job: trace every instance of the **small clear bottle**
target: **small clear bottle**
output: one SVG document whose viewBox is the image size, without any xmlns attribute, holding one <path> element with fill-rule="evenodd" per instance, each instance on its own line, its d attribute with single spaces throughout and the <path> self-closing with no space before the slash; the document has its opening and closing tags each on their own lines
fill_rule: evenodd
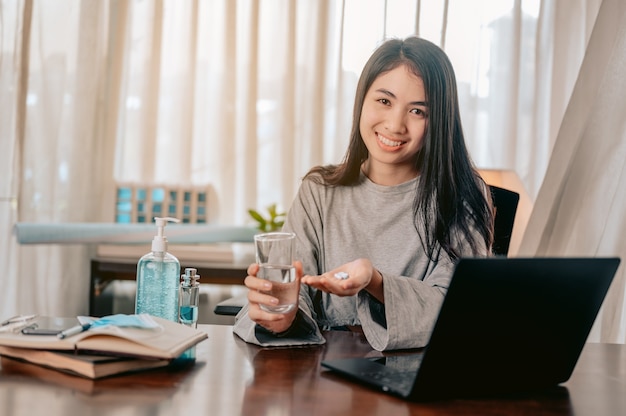
<svg viewBox="0 0 626 416">
<path fill-rule="evenodd" d="M 185 268 L 185 273 L 181 275 L 180 279 L 179 296 L 179 322 L 187 326 L 197 328 L 199 297 L 199 281 L 200 276 L 197 273 L 197 269 L 193 268 Z"/>
<path fill-rule="evenodd" d="M 157 234 L 153 239 L 151 252 L 146 254 L 139 260 L 137 268 L 137 284 L 135 304 L 135 314 L 145 313 L 173 321 L 178 322 L 179 309 L 178 304 L 179 298 L 178 291 L 180 271 L 180 264 L 178 259 L 167 251 L 167 239 L 164 234 L 164 229 L 167 222 L 179 222 L 177 218 L 164 217 L 166 218 L 155 217 L 157 228 Z"/>
<path fill-rule="evenodd" d="M 193 268 L 185 268 L 185 273 L 180 276 L 179 297 L 179 323 L 197 329 L 199 298 L 199 279 L 200 277 L 197 273 L 197 269 Z M 195 346 L 185 351 L 176 361 L 177 364 L 182 365 L 195 362 L 196 356 Z"/>
</svg>

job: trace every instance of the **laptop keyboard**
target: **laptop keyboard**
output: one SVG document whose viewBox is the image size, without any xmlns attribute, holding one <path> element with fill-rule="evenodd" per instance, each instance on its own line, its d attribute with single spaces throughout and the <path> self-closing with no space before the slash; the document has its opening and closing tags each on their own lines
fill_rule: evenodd
<svg viewBox="0 0 626 416">
<path fill-rule="evenodd" d="M 388 371 L 368 372 L 362 373 L 362 376 L 373 381 L 376 384 L 381 386 L 386 391 L 390 389 L 407 395 L 412 389 L 416 374 L 416 371 L 398 371 L 386 370 Z"/>
<path fill-rule="evenodd" d="M 409 356 L 388 358 L 387 357 L 385 365 L 379 361 L 376 369 L 369 368 L 361 373 L 362 377 L 370 380 L 374 383 L 381 386 L 385 391 L 392 390 L 399 392 L 402 394 L 408 394 L 412 389 L 417 372 L 422 360 L 423 354 Z"/>
</svg>

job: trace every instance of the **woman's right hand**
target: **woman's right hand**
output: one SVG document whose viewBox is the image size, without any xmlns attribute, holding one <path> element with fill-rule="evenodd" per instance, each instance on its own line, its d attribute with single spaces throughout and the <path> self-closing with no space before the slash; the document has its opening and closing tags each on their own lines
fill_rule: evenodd
<svg viewBox="0 0 626 416">
<path fill-rule="evenodd" d="M 297 306 L 287 313 L 272 313 L 261 309 L 260 304 L 270 305 L 277 305 L 279 300 L 266 293 L 271 290 L 272 285 L 271 281 L 256 277 L 259 269 L 259 265 L 255 263 L 249 266 L 247 270 L 248 274 L 244 281 L 245 286 L 249 289 L 248 294 L 248 301 L 249 305 L 248 314 L 251 320 L 272 332 L 277 333 L 283 332 L 290 328 L 296 316 L 298 310 Z M 300 261 L 295 262 L 296 272 L 296 280 L 299 293 L 300 281 L 302 274 L 302 265 Z"/>
</svg>

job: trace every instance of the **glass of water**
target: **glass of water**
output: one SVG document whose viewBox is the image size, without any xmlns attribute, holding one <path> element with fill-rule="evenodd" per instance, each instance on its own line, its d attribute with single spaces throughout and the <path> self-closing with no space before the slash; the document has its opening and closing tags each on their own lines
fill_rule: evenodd
<svg viewBox="0 0 626 416">
<path fill-rule="evenodd" d="M 264 292 L 280 300 L 277 305 L 259 305 L 263 310 L 274 313 L 286 313 L 297 307 L 298 295 L 298 288 L 296 280 L 296 270 L 293 264 L 294 260 L 295 242 L 295 234 L 284 232 L 272 232 L 268 233 L 258 234 L 254 237 L 255 242 L 256 260 L 259 265 L 259 270 L 256 277 L 268 280 L 272 282 L 272 290 Z"/>
</svg>

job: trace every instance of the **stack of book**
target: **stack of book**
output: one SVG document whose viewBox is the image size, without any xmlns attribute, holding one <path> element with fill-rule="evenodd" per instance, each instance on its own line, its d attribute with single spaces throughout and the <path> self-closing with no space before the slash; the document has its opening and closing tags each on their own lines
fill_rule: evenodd
<svg viewBox="0 0 626 416">
<path fill-rule="evenodd" d="M 158 328 L 151 329 L 126 327 L 109 327 L 93 328 L 75 335 L 62 339 L 54 335 L 29 335 L 22 332 L 0 332 L 0 356 L 2 360 L 2 368 L 9 367 L 14 360 L 26 362 L 91 379 L 96 379 L 113 375 L 168 366 L 190 348 L 207 338 L 207 333 L 180 324 L 156 317 L 151 318 L 159 324 Z"/>
</svg>

